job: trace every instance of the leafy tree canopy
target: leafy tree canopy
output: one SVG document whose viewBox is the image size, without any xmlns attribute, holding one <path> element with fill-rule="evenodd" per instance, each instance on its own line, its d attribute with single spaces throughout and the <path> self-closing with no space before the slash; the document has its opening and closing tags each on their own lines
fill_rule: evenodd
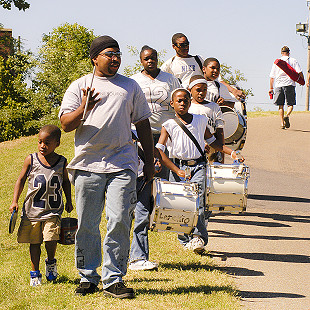
<svg viewBox="0 0 310 310">
<path fill-rule="evenodd" d="M 4 58 L 0 56 L 0 141 L 10 140 L 25 135 L 29 135 L 37 133 L 38 129 L 42 125 L 41 121 L 44 116 L 51 114 L 51 110 L 40 97 L 40 95 L 35 93 L 31 87 L 30 79 L 33 75 L 36 64 L 36 62 L 32 54 L 28 51 L 23 51 L 16 40 L 13 40 L 14 47 L 11 55 L 4 59 Z"/>
<path fill-rule="evenodd" d="M 70 24 L 66 23 L 56 28 L 50 33 L 43 36 L 43 44 L 39 51 L 39 64 L 40 72 L 37 73 L 36 86 L 40 91 L 45 93 L 46 99 L 54 106 L 60 105 L 65 91 L 71 82 L 92 71 L 92 67 L 89 56 L 89 50 L 91 43 L 95 37 L 93 31 L 77 24 Z"/>
<path fill-rule="evenodd" d="M 30 7 L 30 4 L 24 0 L 0 0 L 0 4 L 4 9 L 11 10 L 12 4 L 17 8 L 24 11 Z"/>
<path fill-rule="evenodd" d="M 236 86 L 239 88 L 239 84 L 243 82 L 246 82 L 247 80 L 244 75 L 240 70 L 236 69 L 235 70 L 230 66 L 226 64 L 221 64 L 221 77 L 222 77 L 224 81 L 226 81 L 229 85 Z M 247 99 L 248 96 L 254 96 L 252 90 L 252 88 L 248 89 L 245 89 L 241 87 L 240 89 L 245 93 Z"/>
</svg>

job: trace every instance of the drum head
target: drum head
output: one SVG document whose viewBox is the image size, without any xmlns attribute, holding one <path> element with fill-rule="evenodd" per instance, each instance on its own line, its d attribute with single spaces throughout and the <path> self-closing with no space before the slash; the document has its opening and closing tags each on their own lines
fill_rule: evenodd
<svg viewBox="0 0 310 310">
<path fill-rule="evenodd" d="M 225 121 L 224 130 L 224 138 L 225 140 L 233 136 L 237 129 L 239 124 L 239 119 L 238 115 L 232 108 L 224 106 L 221 106 L 221 110 L 223 114 L 223 120 Z"/>
</svg>

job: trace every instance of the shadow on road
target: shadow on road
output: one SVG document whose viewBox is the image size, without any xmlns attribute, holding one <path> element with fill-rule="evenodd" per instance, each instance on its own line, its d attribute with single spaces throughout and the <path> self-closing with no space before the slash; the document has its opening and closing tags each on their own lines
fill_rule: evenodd
<svg viewBox="0 0 310 310">
<path fill-rule="evenodd" d="M 309 133 L 310 133 L 310 130 L 306 130 L 296 129 L 290 129 L 290 131 L 300 132 Z"/>
<path fill-rule="evenodd" d="M 286 196 L 268 195 L 250 194 L 248 195 L 248 199 L 258 200 L 275 201 L 291 202 L 304 203 L 310 203 L 310 199 L 306 198 L 294 197 Z"/>
<path fill-rule="evenodd" d="M 271 219 L 276 221 L 289 222 L 310 223 L 310 216 L 304 215 L 284 214 L 272 213 L 244 212 L 246 213 L 237 214 L 233 214 L 234 218 L 228 221 L 225 218 L 221 220 L 234 224 L 232 221 L 237 217 L 239 216 L 246 217 L 255 217 L 267 219 Z M 211 219 L 210 217 L 210 221 L 218 222 L 222 219 L 220 219 L 217 218 L 217 216 L 224 217 L 230 217 L 233 215 L 229 213 L 213 213 Z M 265 224 L 267 222 L 261 222 L 261 226 L 269 226 Z M 252 221 L 244 221 L 250 223 L 247 225 L 254 225 Z M 273 223 L 273 227 L 277 227 L 278 226 Z"/>
<path fill-rule="evenodd" d="M 298 294 L 290 293 L 272 292 L 264 292 L 246 291 L 239 291 L 239 296 L 242 298 L 305 298 L 306 296 Z"/>
<path fill-rule="evenodd" d="M 305 237 L 296 237 L 284 236 L 280 236 L 252 235 L 247 235 L 229 232 L 228 231 L 216 230 L 209 230 L 210 234 L 211 232 L 210 237 L 231 238 L 251 239 L 266 240 L 275 240 L 282 241 L 280 240 L 295 241 L 310 241 L 310 236 L 309 238 Z"/>
<path fill-rule="evenodd" d="M 234 253 L 215 251 L 210 251 L 210 253 L 213 257 L 228 258 L 240 258 L 253 260 L 266 261 L 273 261 L 293 263 L 310 263 L 310 257 L 306 255 L 290 254 L 283 254 L 261 253 Z"/>
<path fill-rule="evenodd" d="M 286 224 L 273 222 L 268 222 L 254 221 L 234 219 L 225 219 L 221 218 L 212 217 L 210 218 L 210 222 L 212 222 L 230 224 L 249 225 L 255 226 L 270 227 L 291 227 L 291 226 Z M 241 214 L 244 215 L 246 214 Z"/>
<path fill-rule="evenodd" d="M 225 272 L 228 274 L 236 276 L 264 276 L 264 274 L 263 272 L 254 270 L 241 267 L 221 267 L 220 270 Z"/>
</svg>

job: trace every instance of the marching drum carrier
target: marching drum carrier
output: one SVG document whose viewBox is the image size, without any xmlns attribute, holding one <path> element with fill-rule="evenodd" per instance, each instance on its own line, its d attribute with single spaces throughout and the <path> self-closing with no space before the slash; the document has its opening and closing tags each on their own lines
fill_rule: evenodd
<svg viewBox="0 0 310 310">
<path fill-rule="evenodd" d="M 242 150 L 245 143 L 247 128 L 247 124 L 246 115 L 247 114 L 243 115 L 238 111 L 234 109 L 227 106 L 220 106 L 223 115 L 223 119 L 225 122 L 224 129 L 224 133 L 225 145 L 229 146 L 232 150 Z M 244 114 L 246 112 L 244 108 Z"/>
<path fill-rule="evenodd" d="M 208 163 L 207 168 L 206 201 L 206 211 L 214 211 L 223 212 L 240 213 L 246 211 L 248 189 L 249 167 L 242 163 L 226 164 L 219 164 L 215 163 L 211 165 Z"/>
<path fill-rule="evenodd" d="M 182 182 L 171 182 L 158 178 L 154 178 L 153 185 L 152 194 L 154 201 L 154 206 L 150 218 L 150 230 L 157 231 L 172 231 L 174 232 L 190 234 L 196 226 L 198 218 L 198 210 L 199 204 L 198 187 L 198 183 Z"/>
</svg>

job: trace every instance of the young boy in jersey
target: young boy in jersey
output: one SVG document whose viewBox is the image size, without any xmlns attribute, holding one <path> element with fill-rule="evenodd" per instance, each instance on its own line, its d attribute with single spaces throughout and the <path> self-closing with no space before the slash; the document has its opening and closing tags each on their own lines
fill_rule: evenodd
<svg viewBox="0 0 310 310">
<path fill-rule="evenodd" d="M 190 113 L 203 115 L 207 116 L 208 120 L 208 128 L 211 134 L 214 134 L 217 139 L 224 145 L 224 134 L 223 130 L 224 126 L 224 121 L 222 117 L 222 113 L 220 108 L 218 104 L 205 100 L 208 89 L 208 81 L 204 77 L 200 75 L 196 75 L 190 79 L 190 83 L 188 88 L 191 93 L 192 97 L 191 105 L 189 109 Z M 210 162 L 218 161 L 218 162 L 224 163 L 224 156 L 220 152 L 216 152 L 212 147 L 211 149 L 208 158 Z"/>
<path fill-rule="evenodd" d="M 207 58 L 203 64 L 203 72 L 204 76 L 207 81 L 208 90 L 206 96 L 206 100 L 213 102 L 215 102 L 220 105 L 224 105 L 233 108 L 236 101 L 230 94 L 227 87 L 222 83 L 218 82 L 218 78 L 220 74 L 220 62 L 215 58 Z"/>
<path fill-rule="evenodd" d="M 11 214 L 15 210 L 19 209 L 18 201 L 28 176 L 28 191 L 23 206 L 21 220 L 16 240 L 20 243 L 30 243 L 30 249 L 31 266 L 30 277 L 30 286 L 36 286 L 41 285 L 42 277 L 39 268 L 41 249 L 41 244 L 44 240 L 47 254 L 46 265 L 46 277 L 48 281 L 54 281 L 57 277 L 57 270 L 55 254 L 60 231 L 60 218 L 63 211 L 62 188 L 66 197 L 66 211 L 71 212 L 73 208 L 71 198 L 71 188 L 66 167 L 67 163 L 66 158 L 54 152 L 60 143 L 61 131 L 56 125 L 46 125 L 40 129 L 38 136 L 38 153 L 34 153 L 27 156 L 24 162 L 23 167 L 15 185 L 13 199 L 10 209 Z"/>
<path fill-rule="evenodd" d="M 204 252 L 208 239 L 208 234 L 206 229 L 204 212 L 205 206 L 204 196 L 206 177 L 206 158 L 200 152 L 194 143 L 178 124 L 175 119 L 171 119 L 163 123 L 160 137 L 156 147 L 159 151 L 161 156 L 160 161 L 171 170 L 170 175 L 170 181 L 175 181 L 177 182 L 185 180 L 185 169 L 188 168 L 191 172 L 190 177 L 191 181 L 198 183 L 200 203 L 199 204 L 199 213 L 197 225 L 194 229 L 192 235 L 179 235 L 178 238 L 185 248 L 193 251 L 198 254 Z M 231 155 L 233 159 L 238 159 L 236 153 L 229 148 L 219 142 L 210 132 L 208 128 L 208 118 L 202 115 L 192 114 L 188 113 L 191 102 L 191 95 L 188 90 L 179 88 L 172 93 L 171 106 L 175 109 L 176 118 L 180 120 L 196 139 L 203 151 L 205 147 L 205 141 L 214 148 L 227 154 Z M 173 159 L 173 163 L 164 153 L 164 151 L 169 138 L 169 157 Z"/>
</svg>

